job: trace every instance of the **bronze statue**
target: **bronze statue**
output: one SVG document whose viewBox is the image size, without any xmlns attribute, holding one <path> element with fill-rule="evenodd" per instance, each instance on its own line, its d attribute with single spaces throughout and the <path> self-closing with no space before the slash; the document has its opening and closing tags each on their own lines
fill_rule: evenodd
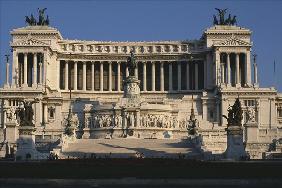
<svg viewBox="0 0 282 188">
<path fill-rule="evenodd" d="M 46 19 L 45 20 L 44 14 L 47 9 L 48 8 L 39 9 L 38 7 L 38 15 L 39 13 L 38 23 L 37 21 L 34 17 L 32 13 L 30 17 L 26 16 L 25 15 L 26 20 L 25 20 L 27 24 L 31 26 L 42 25 L 49 25 L 49 19 L 48 14 Z"/>
<path fill-rule="evenodd" d="M 226 11 L 229 9 L 224 9 L 214 8 L 218 11 L 218 15 L 219 19 L 217 19 L 217 18 L 214 14 L 213 17 L 213 24 L 216 25 L 233 25 L 237 24 L 236 16 L 233 16 L 233 18 L 232 18 L 230 13 L 227 19 L 225 19 L 225 17 Z"/>
<path fill-rule="evenodd" d="M 32 103 L 33 104 L 38 102 L 38 99 L 33 100 L 35 101 L 30 101 L 20 100 L 18 101 L 23 103 L 23 107 L 19 107 L 16 112 L 18 117 L 19 117 L 21 127 L 22 126 L 29 126 L 33 125 L 32 120 L 33 122 L 33 118 L 34 112 L 32 107 Z"/>
<path fill-rule="evenodd" d="M 231 107 L 230 105 L 229 107 L 227 111 L 228 111 L 228 117 L 224 115 L 223 116 L 226 120 L 227 118 L 228 126 L 237 126 L 241 125 L 241 122 L 243 118 L 243 112 L 241 106 L 241 104 L 239 100 L 239 97 L 238 97 L 235 102 L 233 106 Z"/>
<path fill-rule="evenodd" d="M 225 22 L 225 17 L 224 19 L 227 9 L 222 9 L 214 8 L 218 11 L 219 19 L 219 24 L 222 25 L 226 25 L 224 24 Z"/>
<path fill-rule="evenodd" d="M 137 61 L 136 63 L 135 57 L 133 51 L 130 51 L 130 57 L 128 57 L 127 61 L 127 65 L 129 72 L 129 76 L 134 76 L 134 72 L 137 66 Z"/>
</svg>

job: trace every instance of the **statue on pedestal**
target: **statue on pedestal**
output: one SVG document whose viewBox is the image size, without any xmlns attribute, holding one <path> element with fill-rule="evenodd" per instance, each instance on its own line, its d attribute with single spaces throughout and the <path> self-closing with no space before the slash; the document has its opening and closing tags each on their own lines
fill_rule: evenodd
<svg viewBox="0 0 282 188">
<path fill-rule="evenodd" d="M 129 76 L 134 76 L 134 72 L 137 66 L 137 61 L 136 63 L 135 57 L 133 51 L 130 52 L 130 57 L 128 57 L 127 61 L 127 65 L 129 72 Z"/>
</svg>

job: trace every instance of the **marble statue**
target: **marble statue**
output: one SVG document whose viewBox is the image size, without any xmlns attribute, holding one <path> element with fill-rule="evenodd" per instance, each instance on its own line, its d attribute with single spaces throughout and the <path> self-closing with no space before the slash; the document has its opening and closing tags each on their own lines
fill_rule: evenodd
<svg viewBox="0 0 282 188">
<path fill-rule="evenodd" d="M 255 117 L 256 119 L 256 113 L 254 108 L 250 107 L 249 108 L 248 106 L 246 115 L 247 121 L 248 122 L 256 122 Z"/>
<path fill-rule="evenodd" d="M 7 120 L 8 122 L 12 122 L 16 121 L 16 111 L 14 107 L 11 107 L 7 109 L 6 114 Z"/>
</svg>

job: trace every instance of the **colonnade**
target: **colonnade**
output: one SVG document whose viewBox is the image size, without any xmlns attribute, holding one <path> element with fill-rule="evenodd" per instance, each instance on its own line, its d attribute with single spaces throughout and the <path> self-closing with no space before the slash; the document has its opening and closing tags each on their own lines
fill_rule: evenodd
<svg viewBox="0 0 282 188">
<path fill-rule="evenodd" d="M 43 76 L 42 73 L 43 67 L 43 63 L 42 58 L 43 60 L 43 54 L 39 52 L 34 52 L 30 53 L 26 52 L 22 53 L 15 53 L 14 51 L 13 55 L 12 74 L 12 86 L 29 87 L 36 87 L 39 85 L 37 84 L 42 84 L 42 80 Z M 9 72 L 7 71 L 6 70 L 7 78 L 10 77 L 8 76 Z M 8 84 L 8 80 L 7 83 L 5 84 Z"/>
<path fill-rule="evenodd" d="M 95 91 L 123 91 L 122 82 L 129 74 L 126 66 L 126 62 L 120 61 L 78 61 L 60 60 L 60 88 L 63 90 L 67 90 L 71 89 L 75 91 L 77 90 L 88 91 L 86 90 Z M 198 90 L 203 88 L 204 84 L 204 79 L 202 78 L 204 74 L 203 62 L 201 61 L 148 61 L 140 61 L 135 71 L 135 75 L 141 82 L 141 91 L 170 91 L 193 90 Z"/>
<path fill-rule="evenodd" d="M 250 57 L 250 51 L 245 52 L 247 53 L 231 52 L 222 52 L 216 51 L 216 56 L 215 56 L 218 61 L 217 71 L 218 73 L 216 80 L 218 80 L 217 84 L 219 85 L 226 84 L 227 86 L 240 87 L 250 86 L 251 84 L 251 78 Z"/>
</svg>

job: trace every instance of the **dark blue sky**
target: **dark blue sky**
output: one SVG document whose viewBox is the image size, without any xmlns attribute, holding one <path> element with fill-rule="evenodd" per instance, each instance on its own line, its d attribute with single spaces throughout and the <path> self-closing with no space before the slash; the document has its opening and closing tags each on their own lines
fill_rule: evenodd
<svg viewBox="0 0 282 188">
<path fill-rule="evenodd" d="M 106 0 L 102 1 L 78 0 L 51 0 L 47 1 L 39 0 L 0 0 L 0 85 L 2 86 L 5 76 L 5 54 L 9 53 L 11 54 L 9 45 L 10 37 L 9 32 L 14 28 L 25 26 L 25 16 L 31 13 L 37 15 L 37 7 L 46 7 L 50 20 L 50 25 L 57 28 L 60 31 L 64 38 L 75 39 L 117 41 L 144 41 L 197 39 L 200 38 L 204 30 L 212 25 L 212 16 L 216 13 L 214 8 L 228 8 L 229 13 L 237 15 L 238 26 L 250 28 L 253 32 L 252 38 L 253 44 L 252 52 L 257 54 L 257 61 L 258 65 L 260 86 L 265 87 L 275 86 L 282 92 L 282 52 L 281 48 L 282 40 L 282 1 L 264 1 L 260 0 L 238 1 L 205 1 L 165 0 L 161 1 L 135 0 L 112 1 Z M 274 76 L 274 59 L 276 62 L 276 70 Z"/>
</svg>

